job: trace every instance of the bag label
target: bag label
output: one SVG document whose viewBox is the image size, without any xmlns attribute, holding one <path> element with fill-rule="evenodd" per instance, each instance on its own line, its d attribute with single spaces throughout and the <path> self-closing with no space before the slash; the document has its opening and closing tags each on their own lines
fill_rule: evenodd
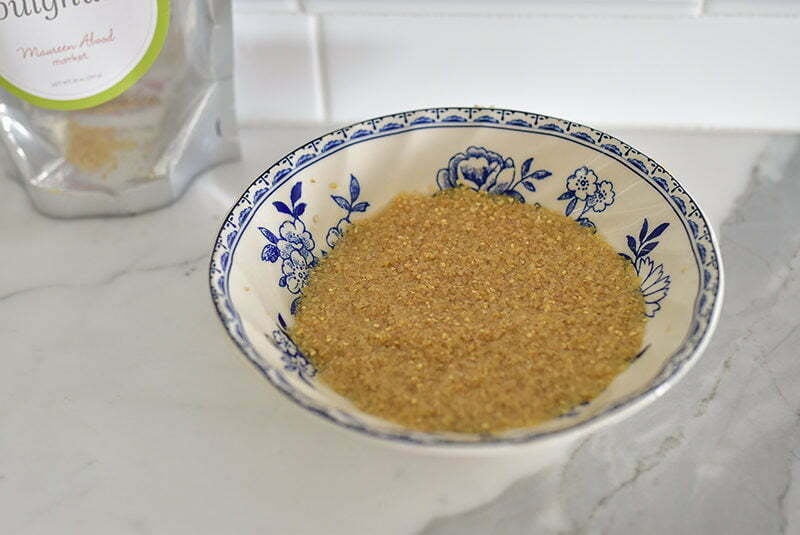
<svg viewBox="0 0 800 535">
<path fill-rule="evenodd" d="M 49 109 L 72 110 L 96 106 L 119 95 L 146 73 L 160 52 L 166 36 L 169 23 L 169 0 L 0 0 L 0 84 L 13 94 L 35 105 Z"/>
</svg>

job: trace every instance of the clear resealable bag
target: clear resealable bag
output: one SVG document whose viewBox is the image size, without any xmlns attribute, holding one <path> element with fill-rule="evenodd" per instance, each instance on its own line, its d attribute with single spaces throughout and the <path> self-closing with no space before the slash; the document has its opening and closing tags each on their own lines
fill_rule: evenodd
<svg viewBox="0 0 800 535">
<path fill-rule="evenodd" d="M 193 177 L 207 168 L 238 156 L 233 96 L 231 14 L 230 0 L 30 0 L 0 1 L 0 175 L 10 175 L 22 183 L 39 211 L 62 217 L 137 213 L 169 204 L 182 194 Z"/>
</svg>

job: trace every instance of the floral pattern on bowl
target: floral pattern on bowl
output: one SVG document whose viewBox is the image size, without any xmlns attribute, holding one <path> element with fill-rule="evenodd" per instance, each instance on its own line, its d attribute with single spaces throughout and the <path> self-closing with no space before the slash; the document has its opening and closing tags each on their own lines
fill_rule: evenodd
<svg viewBox="0 0 800 535">
<path fill-rule="evenodd" d="M 518 178 L 513 158 L 505 158 L 496 152 L 480 147 L 470 146 L 464 152 L 460 152 L 451 157 L 448 163 L 448 167 L 440 169 L 437 173 L 436 180 L 438 187 L 442 190 L 458 187 L 467 187 L 476 191 L 483 191 L 488 193 L 509 195 L 524 203 L 526 197 L 518 190 L 521 187 L 531 192 L 536 192 L 534 180 L 541 180 L 549 177 L 552 173 L 546 169 L 532 170 L 534 157 L 527 158 L 523 163 Z"/>
<path fill-rule="evenodd" d="M 590 212 L 601 213 L 612 205 L 615 199 L 615 193 L 612 181 L 599 179 L 595 171 L 586 166 L 582 166 L 574 171 L 571 175 L 566 178 L 566 190 L 558 197 L 558 201 L 568 201 L 564 210 L 565 216 L 571 216 L 576 213 L 575 220 L 585 227 L 595 228 L 595 224 L 585 215 Z"/>
<path fill-rule="evenodd" d="M 290 309 L 292 314 L 295 313 L 302 289 L 308 281 L 309 271 L 317 262 L 318 258 L 315 252 L 316 242 L 304 223 L 303 218 L 307 204 L 301 201 L 302 191 L 302 182 L 298 182 L 291 188 L 289 205 L 282 201 L 273 201 L 274 208 L 278 213 L 291 217 L 281 223 L 276 234 L 264 227 L 258 228 L 267 241 L 261 252 L 261 260 L 272 263 L 281 261 L 281 275 L 277 282 L 278 286 L 286 288 L 290 293 L 298 296 L 293 299 Z M 360 186 L 356 177 L 351 174 L 349 186 L 350 199 L 335 195 L 331 195 L 332 200 L 347 213 L 332 227 L 326 233 L 325 243 L 332 248 L 350 223 L 352 214 L 358 212 L 365 212 L 369 205 L 368 202 L 358 201 Z M 320 254 L 324 255 L 327 251 L 321 250 Z"/>
</svg>

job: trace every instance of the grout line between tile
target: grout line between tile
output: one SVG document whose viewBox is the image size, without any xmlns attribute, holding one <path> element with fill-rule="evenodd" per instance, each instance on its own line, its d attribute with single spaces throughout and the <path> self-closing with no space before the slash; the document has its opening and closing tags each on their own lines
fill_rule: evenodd
<svg viewBox="0 0 800 535">
<path fill-rule="evenodd" d="M 706 7 L 707 0 L 697 0 L 697 1 L 694 12 L 695 17 L 701 17 L 705 15 L 707 10 L 707 5 Z"/>
<path fill-rule="evenodd" d="M 473 12 L 451 12 L 439 11 L 423 12 L 401 11 L 394 12 L 368 11 L 359 11 L 346 9 L 325 11 L 319 10 L 304 10 L 304 13 L 334 17 L 423 19 L 427 18 L 448 19 L 465 19 L 488 18 L 492 19 L 571 20 L 591 20 L 606 21 L 610 20 L 633 21 L 672 21 L 689 20 L 700 18 L 711 20 L 743 19 L 750 21 L 764 19 L 768 20 L 777 19 L 795 20 L 800 19 L 800 13 L 782 12 L 738 12 L 726 13 L 709 12 L 705 0 L 698 0 L 698 4 L 691 7 L 684 13 L 655 13 L 651 14 L 641 13 L 558 13 L 498 12 L 489 13 Z M 702 16 L 697 12 L 702 8 Z"/>
<path fill-rule="evenodd" d="M 312 72 L 317 114 L 321 122 L 328 122 L 330 118 L 329 108 L 327 75 L 324 62 L 323 51 L 324 44 L 322 38 L 322 18 L 318 15 L 314 14 L 309 16 L 309 27 L 311 43 L 311 50 Z"/>
</svg>

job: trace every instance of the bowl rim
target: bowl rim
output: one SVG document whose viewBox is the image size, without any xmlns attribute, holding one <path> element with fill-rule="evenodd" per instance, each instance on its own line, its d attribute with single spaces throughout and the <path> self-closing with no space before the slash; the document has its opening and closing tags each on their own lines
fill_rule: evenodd
<svg viewBox="0 0 800 535">
<path fill-rule="evenodd" d="M 662 395 L 685 375 L 705 350 L 718 323 L 724 294 L 724 272 L 716 233 L 697 203 L 676 179 L 657 162 L 616 137 L 580 123 L 546 115 L 510 109 L 472 106 L 423 108 L 374 117 L 335 129 L 297 147 L 273 163 L 249 185 L 228 212 L 219 229 L 210 258 L 209 277 L 210 292 L 216 313 L 232 341 L 261 374 L 284 396 L 337 427 L 380 441 L 409 446 L 477 450 L 542 442 L 558 437 L 577 436 L 626 418 Z M 536 431 L 513 437 L 487 436 L 478 440 L 468 441 L 441 437 L 434 434 L 411 430 L 392 432 L 379 431 L 361 422 L 354 421 L 339 409 L 332 409 L 309 398 L 284 379 L 280 370 L 259 359 L 258 353 L 248 339 L 229 294 L 228 279 L 239 238 L 263 201 L 289 181 L 295 174 L 316 162 L 316 156 L 331 154 L 358 143 L 404 132 L 437 127 L 497 128 L 555 136 L 595 150 L 623 164 L 641 179 L 659 191 L 681 221 L 691 244 L 699 272 L 699 283 L 690 331 L 679 348 L 664 362 L 661 369 L 645 389 L 629 395 L 587 419 L 561 429 Z M 710 247 L 700 256 L 697 248 L 701 239 Z M 709 269 L 717 275 L 709 280 Z M 683 208 L 679 210 L 678 201 L 682 201 Z"/>
</svg>

